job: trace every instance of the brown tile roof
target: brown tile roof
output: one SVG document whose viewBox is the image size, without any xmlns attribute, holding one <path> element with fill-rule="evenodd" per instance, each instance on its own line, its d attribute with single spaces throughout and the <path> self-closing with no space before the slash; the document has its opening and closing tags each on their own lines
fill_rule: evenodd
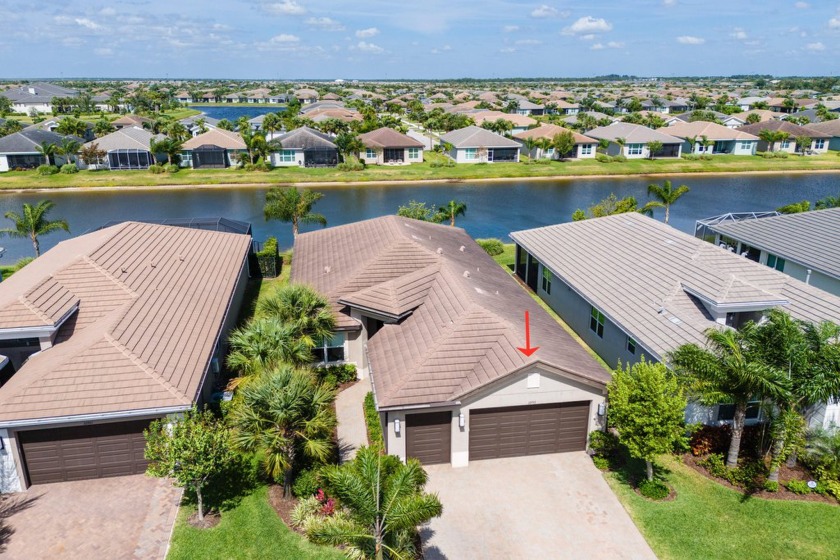
<svg viewBox="0 0 840 560">
<path fill-rule="evenodd" d="M 423 147 L 423 143 L 388 127 L 383 127 L 358 136 L 366 147 L 377 148 L 400 148 Z"/>
<path fill-rule="evenodd" d="M 757 141 L 759 137 L 740 130 L 731 129 L 716 123 L 701 121 L 696 121 L 673 125 L 663 129 L 670 135 L 682 138 L 688 138 L 706 136 L 709 140 L 722 141 L 732 140 Z"/>
<path fill-rule="evenodd" d="M 571 132 L 574 138 L 575 144 L 597 144 L 599 141 L 584 135 L 560 126 L 552 124 L 543 123 L 538 127 L 534 128 L 514 134 L 513 137 L 518 139 L 535 138 L 540 138 L 552 140 L 557 135 L 567 132 Z"/>
<path fill-rule="evenodd" d="M 221 129 L 211 129 L 188 140 L 183 145 L 183 150 L 193 150 L 204 145 L 212 145 L 227 149 L 236 150 L 246 150 L 246 144 L 238 133 Z"/>
<path fill-rule="evenodd" d="M 738 127 L 738 130 L 757 136 L 764 130 L 782 131 L 788 133 L 791 139 L 802 136 L 813 138 L 831 138 L 831 135 L 823 133 L 817 130 L 800 126 L 786 121 L 772 120 Z"/>
<path fill-rule="evenodd" d="M 379 407 L 395 407 L 445 402 L 462 398 L 484 386 L 537 361 L 577 378 L 600 384 L 608 382 L 609 374 L 461 229 L 390 216 L 298 235 L 291 280 L 309 284 L 333 301 L 342 327 L 356 323 L 341 302 L 396 318 L 411 313 L 397 323 L 385 325 L 368 343 L 368 352 Z M 542 348 L 529 359 L 516 349 L 524 344 L 524 311 L 531 313 L 532 344 Z"/>
<path fill-rule="evenodd" d="M 59 316 L 69 303 L 78 302 L 78 311 L 59 328 L 54 346 L 31 357 L 0 390 L 0 422 L 128 411 L 191 405 L 199 391 L 249 249 L 250 236 L 159 225 L 128 222 L 65 241 L 0 284 L 1 329 L 15 325 L 14 310 L 27 320 L 35 312 L 15 307 L 22 296 L 49 322 Z"/>
</svg>

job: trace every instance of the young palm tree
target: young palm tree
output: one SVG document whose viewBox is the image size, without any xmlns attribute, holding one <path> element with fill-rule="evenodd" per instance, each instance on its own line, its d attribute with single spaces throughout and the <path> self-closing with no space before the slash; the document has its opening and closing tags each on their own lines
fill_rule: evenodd
<svg viewBox="0 0 840 560">
<path fill-rule="evenodd" d="M 537 159 L 536 154 L 534 151 L 537 146 L 538 142 L 537 138 L 530 137 L 526 137 L 523 141 L 525 148 L 526 146 L 528 157 L 530 158 Z"/>
<path fill-rule="evenodd" d="M 71 158 L 77 154 L 81 146 L 80 142 L 77 141 L 70 138 L 63 138 L 60 144 L 57 148 L 57 152 L 65 158 L 65 164 L 73 163 Z"/>
<path fill-rule="evenodd" d="M 230 352 L 227 358 L 227 365 L 241 375 L 231 383 L 232 387 L 240 386 L 281 363 L 288 363 L 301 366 L 312 362 L 312 343 L 301 336 L 298 325 L 284 323 L 274 317 L 262 317 L 251 321 L 244 326 L 233 331 L 229 337 Z"/>
<path fill-rule="evenodd" d="M 326 227 L 327 220 L 323 215 L 312 212 L 312 208 L 317 201 L 324 197 L 323 193 L 306 190 L 300 190 L 295 187 L 273 188 L 266 193 L 266 201 L 264 207 L 265 220 L 276 220 L 287 223 L 291 223 L 294 237 L 298 235 L 300 224 L 316 223 Z"/>
<path fill-rule="evenodd" d="M 466 203 L 460 201 L 450 200 L 445 206 L 441 206 L 438 210 L 438 213 L 450 220 L 450 226 L 454 227 L 455 223 L 456 217 L 465 215 L 467 208 Z"/>
<path fill-rule="evenodd" d="M 260 315 L 274 319 L 285 325 L 292 325 L 302 340 L 311 347 L 320 341 L 331 337 L 335 328 L 335 319 L 327 299 L 308 286 L 301 284 L 285 284 L 268 297 L 259 302 L 257 310 Z"/>
<path fill-rule="evenodd" d="M 768 129 L 760 130 L 758 135 L 761 140 L 766 143 L 768 147 L 768 151 L 774 152 L 775 148 L 775 144 L 778 140 L 776 133 L 776 131 Z"/>
<path fill-rule="evenodd" d="M 275 113 L 267 113 L 263 119 L 262 128 L 267 134 L 269 136 L 274 132 L 278 131 L 282 126 L 282 122 L 279 116 Z"/>
<path fill-rule="evenodd" d="M 662 185 L 653 183 L 648 185 L 648 196 L 654 195 L 658 200 L 648 202 L 643 209 L 645 211 L 652 210 L 652 208 L 665 208 L 665 216 L 664 223 L 669 223 L 670 208 L 679 198 L 690 191 L 689 187 L 685 185 L 681 185 L 674 189 L 670 180 L 665 180 Z"/>
<path fill-rule="evenodd" d="M 396 456 L 380 454 L 376 448 L 361 447 L 358 451 L 355 459 L 340 466 L 326 467 L 321 471 L 329 493 L 337 498 L 349 514 L 349 518 L 342 516 L 325 517 L 308 527 L 307 535 L 315 542 L 344 547 L 352 557 L 379 560 L 407 560 L 416 557 L 415 542 L 418 526 L 442 514 L 442 506 L 436 494 L 430 494 L 423 492 L 428 477 L 417 459 L 410 459 L 403 465 Z"/>
<path fill-rule="evenodd" d="M 840 430 L 826 431 L 828 430 L 818 429 L 809 434 L 805 450 L 811 461 L 821 466 L 829 477 L 836 477 L 840 476 Z"/>
<path fill-rule="evenodd" d="M 277 481 L 282 479 L 286 498 L 290 496 L 293 471 L 304 457 L 318 461 L 326 461 L 333 450 L 332 438 L 336 420 L 332 405 L 336 393 L 326 385 L 317 383 L 311 371 L 297 369 L 290 365 L 282 365 L 241 389 L 241 399 L 230 413 L 234 442 L 240 449 L 255 453 L 260 457 L 266 473 Z"/>
<path fill-rule="evenodd" d="M 689 394 L 697 395 L 707 404 L 727 402 L 735 405 L 730 446 L 725 464 L 730 468 L 737 467 L 743 430 L 749 401 L 755 398 L 767 398 L 775 400 L 787 394 L 789 383 L 784 372 L 765 363 L 753 354 L 754 332 L 749 323 L 742 331 L 710 329 L 706 330 L 707 348 L 702 348 L 695 344 L 684 344 L 670 354 L 670 361 L 677 374 L 685 384 Z"/>
<path fill-rule="evenodd" d="M 150 141 L 150 151 L 152 152 L 153 156 L 157 154 L 164 153 L 166 154 L 169 165 L 173 164 L 174 159 L 181 151 L 183 143 L 181 141 L 171 138 L 164 138 L 158 141 L 153 138 Z"/>
<path fill-rule="evenodd" d="M 62 219 L 54 220 L 48 220 L 47 215 L 54 206 L 53 202 L 49 200 L 43 200 L 33 206 L 27 203 L 23 204 L 22 213 L 11 211 L 5 212 L 5 217 L 14 222 L 14 228 L 8 228 L 0 229 L 0 235 L 7 235 L 18 238 L 29 238 L 32 242 L 37 257 L 40 253 L 39 237 L 60 229 L 69 233 L 69 227 L 66 221 Z"/>
<path fill-rule="evenodd" d="M 41 144 L 35 147 L 37 151 L 45 157 L 46 161 L 46 165 L 53 165 L 55 156 L 58 152 L 58 148 L 55 143 L 42 142 Z"/>
</svg>

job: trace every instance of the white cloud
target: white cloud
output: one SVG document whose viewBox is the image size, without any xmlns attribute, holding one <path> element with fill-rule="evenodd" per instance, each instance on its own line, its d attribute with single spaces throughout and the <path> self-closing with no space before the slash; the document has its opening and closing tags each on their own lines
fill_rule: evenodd
<svg viewBox="0 0 840 560">
<path fill-rule="evenodd" d="M 507 53 L 505 54 L 513 53 L 517 52 L 517 49 L 512 47 L 504 47 L 506 48 L 502 48 L 498 51 L 501 53 Z"/>
<path fill-rule="evenodd" d="M 440 54 L 451 51 L 452 49 L 453 48 L 449 45 L 444 45 L 443 47 L 439 48 L 433 48 L 430 52 L 435 55 Z"/>
<path fill-rule="evenodd" d="M 578 34 L 587 34 L 599 32 L 607 32 L 613 30 L 613 25 L 609 22 L 602 18 L 595 18 L 591 16 L 586 16 L 578 19 L 572 25 L 565 28 L 564 33 L 573 35 Z"/>
<path fill-rule="evenodd" d="M 75 22 L 79 25 L 88 29 L 95 30 L 101 28 L 101 26 L 93 21 L 87 18 L 75 18 Z"/>
<path fill-rule="evenodd" d="M 271 38 L 268 42 L 275 44 L 281 44 L 298 43 L 300 40 L 300 38 L 294 35 L 290 34 L 281 34 Z"/>
<path fill-rule="evenodd" d="M 794 4 L 795 8 L 800 9 L 808 9 L 810 6 L 809 2 L 799 1 Z"/>
<path fill-rule="evenodd" d="M 705 43 L 705 39 L 703 38 L 692 36 L 681 36 L 677 38 L 678 43 L 689 45 L 701 45 Z"/>
<path fill-rule="evenodd" d="M 375 44 L 363 41 L 359 41 L 356 46 L 357 49 L 363 52 L 374 54 L 379 54 L 385 51 L 383 48 Z"/>
<path fill-rule="evenodd" d="M 534 39 L 524 39 L 515 41 L 516 46 L 517 45 L 538 45 L 542 44 L 542 41 Z"/>
<path fill-rule="evenodd" d="M 357 38 L 370 38 L 375 36 L 379 34 L 379 30 L 375 27 L 370 28 L 358 30 L 354 33 Z"/>
<path fill-rule="evenodd" d="M 662 2 L 664 6 L 669 7 L 675 6 L 677 4 L 677 0 L 663 0 L 663 2 Z"/>
<path fill-rule="evenodd" d="M 590 48 L 590 50 L 601 50 L 605 48 L 605 46 L 601 43 L 594 43 Z"/>
<path fill-rule="evenodd" d="M 306 9 L 302 6 L 293 0 L 285 0 L 282 2 L 268 4 L 264 6 L 267 11 L 277 14 L 296 15 L 301 15 L 306 13 Z"/>
<path fill-rule="evenodd" d="M 519 26 L 515 25 L 507 25 L 503 27 L 503 32 L 506 33 L 510 33 L 518 31 L 520 29 Z"/>
<path fill-rule="evenodd" d="M 734 28 L 732 33 L 730 33 L 730 36 L 735 39 L 740 40 L 744 40 L 748 38 L 748 37 L 747 33 L 741 28 L 736 28 L 738 27 Z"/>
<path fill-rule="evenodd" d="M 610 48 L 616 48 L 614 49 L 624 48 L 625 44 L 626 43 L 614 41 L 611 41 L 606 44 Z"/>
<path fill-rule="evenodd" d="M 115 16 L 117 12 L 116 11 L 115 9 L 110 7 L 106 7 L 106 8 L 101 9 L 99 13 L 100 15 L 108 17 Z"/>
<path fill-rule="evenodd" d="M 840 16 L 836 17 L 834 17 L 829 20 L 828 25 L 831 29 L 836 29 L 840 28 Z"/>
<path fill-rule="evenodd" d="M 88 18 L 75 18 L 67 16 L 54 16 L 54 21 L 59 24 L 70 25 L 75 24 L 90 30 L 97 30 L 102 28 L 102 26 Z"/>
<path fill-rule="evenodd" d="M 823 51 L 827 48 L 825 46 L 822 42 L 814 42 L 816 43 L 811 43 L 807 44 L 805 48 L 810 51 L 817 52 Z"/>
<path fill-rule="evenodd" d="M 94 53 L 99 56 L 110 56 L 113 54 L 113 50 L 110 48 L 96 48 L 95 50 L 94 48 Z"/>
<path fill-rule="evenodd" d="M 581 40 L 590 41 L 595 39 L 597 35 L 593 34 L 585 34 L 587 35 L 582 35 L 580 38 Z"/>
<path fill-rule="evenodd" d="M 559 13 L 557 9 L 551 6 L 543 4 L 531 11 L 531 17 L 538 18 L 547 18 L 556 17 Z"/>
<path fill-rule="evenodd" d="M 341 23 L 328 17 L 310 17 L 305 21 L 306 25 L 326 31 L 341 31 L 345 29 Z"/>
</svg>

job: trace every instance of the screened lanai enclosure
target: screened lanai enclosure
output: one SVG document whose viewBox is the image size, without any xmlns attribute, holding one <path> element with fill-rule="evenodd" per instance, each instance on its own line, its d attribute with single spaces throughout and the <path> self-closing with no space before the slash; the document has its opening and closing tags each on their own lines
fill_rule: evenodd
<svg viewBox="0 0 840 560">
<path fill-rule="evenodd" d="M 306 149 L 304 151 L 304 157 L 305 167 L 333 167 L 338 165 L 338 152 L 335 148 L 319 147 Z"/>
<path fill-rule="evenodd" d="M 215 145 L 203 145 L 191 151 L 193 169 L 204 168 L 224 168 L 229 167 L 229 163 L 226 149 Z"/>
<path fill-rule="evenodd" d="M 110 170 L 139 170 L 148 169 L 150 165 L 155 164 L 155 158 L 149 151 L 137 149 L 120 149 L 108 151 L 108 162 Z"/>
<path fill-rule="evenodd" d="M 11 154 L 6 156 L 9 169 L 34 169 L 41 165 L 46 163 L 46 159 L 44 156 L 36 154 Z"/>
</svg>

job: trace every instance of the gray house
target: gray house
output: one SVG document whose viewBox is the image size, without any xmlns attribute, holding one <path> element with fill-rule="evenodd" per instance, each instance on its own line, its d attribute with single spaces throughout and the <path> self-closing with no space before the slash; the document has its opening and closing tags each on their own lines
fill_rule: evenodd
<svg viewBox="0 0 840 560">
<path fill-rule="evenodd" d="M 441 141 L 453 147 L 447 154 L 457 163 L 519 162 L 520 143 L 491 131 L 477 126 L 473 125 L 449 132 L 440 137 Z"/>
<path fill-rule="evenodd" d="M 64 136 L 51 131 L 31 128 L 0 138 L 0 172 L 4 172 L 17 169 L 32 169 L 47 163 L 46 157 L 38 150 L 44 144 L 51 144 L 59 146 L 63 140 L 68 139 L 74 140 L 80 144 L 84 142 L 82 138 L 71 136 Z M 52 156 L 51 163 L 59 165 L 66 163 L 68 158 L 61 155 Z"/>
<path fill-rule="evenodd" d="M 271 164 L 278 167 L 289 167 L 293 166 L 308 167 L 332 167 L 338 165 L 338 150 L 331 137 L 317 130 L 304 126 L 276 137 L 271 141 L 270 145 L 275 147 L 270 156 Z"/>
<path fill-rule="evenodd" d="M 781 307 L 796 318 L 814 322 L 827 320 L 840 324 L 840 298 L 784 274 L 637 213 L 628 213 L 516 232 L 510 235 L 516 244 L 516 274 L 575 330 L 580 337 L 611 366 L 637 362 L 643 357 L 649 361 L 665 362 L 670 351 L 685 343 L 705 344 L 704 331 L 711 327 L 738 327 L 750 320 L 757 320 L 769 309 Z M 731 406 L 704 407 L 692 405 L 686 413 L 691 421 L 717 422 L 730 420 Z M 833 421 L 840 424 L 840 403 L 829 403 L 813 411 L 812 424 L 829 425 Z M 756 419 L 759 411 L 756 407 L 751 413 Z"/>
<path fill-rule="evenodd" d="M 658 141 L 663 145 L 653 156 L 658 157 L 680 157 L 683 140 L 660 131 L 651 129 L 644 126 L 621 122 L 617 122 L 607 126 L 603 126 L 587 131 L 586 135 L 599 140 L 603 139 L 609 142 L 607 153 L 612 156 L 623 155 L 629 159 L 636 159 L 647 158 L 651 155 L 649 146 L 651 142 Z"/>
<path fill-rule="evenodd" d="M 829 136 L 828 143 L 828 150 L 840 151 L 840 119 L 836 119 L 818 123 L 811 123 L 805 126 L 810 129 Z"/>
<path fill-rule="evenodd" d="M 94 145 L 107 153 L 103 161 L 90 166 L 102 167 L 112 170 L 142 170 L 159 161 L 166 162 L 168 158 L 155 155 L 151 153 L 151 140 L 158 141 L 167 138 L 161 134 L 155 134 L 145 129 L 136 126 L 122 128 L 84 145 L 88 147 Z M 87 167 L 87 165 L 80 162 L 80 167 Z"/>
</svg>

